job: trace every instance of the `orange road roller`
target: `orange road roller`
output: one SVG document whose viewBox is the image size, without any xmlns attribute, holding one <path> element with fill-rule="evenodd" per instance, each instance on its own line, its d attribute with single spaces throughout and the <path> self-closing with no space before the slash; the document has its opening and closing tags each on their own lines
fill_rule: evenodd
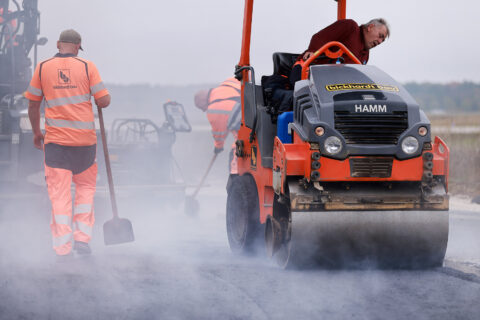
<svg viewBox="0 0 480 320">
<path fill-rule="evenodd" d="M 318 57 L 327 57 L 334 60 L 343 55 L 353 55 L 343 44 L 336 42 L 326 44 L 302 65 L 302 79 L 294 84 L 292 110 L 282 112 L 272 108 L 268 93 L 263 86 L 255 84 L 255 72 L 249 62 L 250 36 L 253 1 L 246 0 L 242 52 L 235 74 L 242 82 L 242 121 L 236 144 L 236 155 L 238 159 L 238 175 L 231 175 L 227 187 L 226 223 L 229 243 L 233 253 L 249 253 L 260 243 L 268 256 L 276 260 L 281 267 L 306 267 L 314 265 L 337 268 L 351 266 L 393 268 L 428 268 L 442 266 L 447 245 L 449 199 L 448 191 L 449 149 L 439 137 L 432 137 L 430 123 L 424 112 L 402 85 L 376 67 L 359 64 L 338 64 L 309 65 Z M 273 59 L 275 72 L 292 66 L 298 55 L 276 52 Z M 339 1 L 339 19 L 344 13 L 344 1 Z"/>
</svg>

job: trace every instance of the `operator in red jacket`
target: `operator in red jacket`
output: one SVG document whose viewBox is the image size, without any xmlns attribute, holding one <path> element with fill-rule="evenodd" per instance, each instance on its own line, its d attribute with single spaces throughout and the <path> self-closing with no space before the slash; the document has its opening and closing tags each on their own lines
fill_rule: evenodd
<svg viewBox="0 0 480 320">
<path fill-rule="evenodd" d="M 383 18 L 374 19 L 363 25 L 359 26 L 354 20 L 348 19 L 339 20 L 328 26 L 312 36 L 309 46 L 303 53 L 298 56 L 297 60 L 289 74 L 275 75 L 268 77 L 264 84 L 264 88 L 271 88 L 272 92 L 272 96 L 271 103 L 280 111 L 288 111 L 293 109 L 293 89 L 297 81 L 301 79 L 301 70 L 304 62 L 316 51 L 329 42 L 333 41 L 337 41 L 343 44 L 364 64 L 368 63 L 369 55 L 369 50 L 382 43 L 390 34 L 388 23 Z M 311 64 L 321 64 L 336 63 L 329 58 L 318 58 Z M 343 55 L 344 63 L 353 63 L 349 56 Z M 333 47 L 331 51 L 336 51 Z"/>
<path fill-rule="evenodd" d="M 367 23 L 360 26 L 353 20 L 349 19 L 338 20 L 332 24 L 312 36 L 309 46 L 299 57 L 294 67 L 290 76 L 290 81 L 292 85 L 301 78 L 301 63 L 309 58 L 314 52 L 318 50 L 327 43 L 333 41 L 337 41 L 343 44 L 360 60 L 362 64 L 367 64 L 369 57 L 369 50 L 384 42 L 390 34 L 389 26 L 385 19 L 381 18 L 371 20 Z M 354 63 L 346 54 L 344 57 L 344 63 Z M 328 63 L 328 61 L 320 60 L 320 63 Z"/>
<path fill-rule="evenodd" d="M 234 78 L 229 78 L 217 87 L 207 90 L 202 90 L 196 93 L 194 99 L 196 107 L 207 113 L 207 117 L 211 125 L 214 142 L 214 153 L 217 154 L 223 151 L 224 143 L 229 132 L 231 132 L 236 141 L 241 119 L 241 102 L 240 98 L 241 86 L 239 81 Z M 229 168 L 231 174 L 237 174 L 237 161 L 235 153 L 235 144 L 233 144 L 230 153 L 230 163 Z"/>
</svg>

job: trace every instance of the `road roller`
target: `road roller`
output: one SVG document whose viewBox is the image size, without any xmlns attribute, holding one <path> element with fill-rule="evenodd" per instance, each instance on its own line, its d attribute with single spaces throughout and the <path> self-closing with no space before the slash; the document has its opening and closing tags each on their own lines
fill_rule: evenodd
<svg viewBox="0 0 480 320">
<path fill-rule="evenodd" d="M 328 268 L 361 267 L 372 268 L 432 268 L 442 266 L 447 245 L 449 200 L 448 191 L 449 149 L 440 137 L 432 137 L 430 122 L 418 104 L 401 84 L 375 66 L 362 65 L 343 43 L 332 42 L 325 45 L 303 63 L 301 80 L 294 84 L 291 110 L 280 111 L 272 106 L 270 93 L 263 85 L 255 83 L 255 71 L 249 60 L 251 24 L 253 0 L 246 0 L 241 56 L 235 72 L 242 85 L 242 121 L 236 144 L 238 174 L 230 176 L 227 186 L 226 223 L 229 245 L 234 253 L 245 254 L 260 250 L 273 259 L 283 268 L 321 266 Z M 287 53 L 273 53 L 274 74 L 282 75 L 282 71 L 290 70 L 298 55 Z M 346 1 L 338 0 L 338 18 L 344 20 Z M 318 57 L 332 60 L 333 64 L 311 64 Z M 346 55 L 357 63 L 343 64 L 341 58 Z"/>
</svg>

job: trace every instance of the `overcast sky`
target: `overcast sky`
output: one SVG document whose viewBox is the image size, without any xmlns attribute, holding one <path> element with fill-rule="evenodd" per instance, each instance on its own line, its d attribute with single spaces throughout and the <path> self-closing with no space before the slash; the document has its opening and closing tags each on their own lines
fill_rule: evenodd
<svg viewBox="0 0 480 320">
<path fill-rule="evenodd" d="M 39 60 L 46 59 L 56 53 L 56 41 L 60 32 L 68 28 L 74 28 L 82 34 L 84 50 L 79 55 L 95 62 L 105 82 L 121 84 L 142 83 L 170 85 L 213 83 L 220 82 L 225 78 L 231 76 L 240 56 L 244 0 L 177 0 L 173 1 L 111 0 L 39 0 L 39 9 L 41 13 L 41 35 L 49 39 L 48 45 L 39 48 Z M 472 0 L 413 0 L 391 1 L 369 0 L 347 0 L 347 18 L 351 18 L 361 24 L 375 17 L 385 17 L 391 26 L 391 37 L 383 44 L 371 51 L 369 64 L 377 66 L 399 81 L 435 82 L 468 81 L 480 82 L 479 2 Z M 305 50 L 313 34 L 336 20 L 336 3 L 332 0 L 256 0 L 254 6 L 254 20 L 252 34 L 251 63 L 258 75 L 272 73 L 271 54 L 276 51 L 291 52 L 301 52 Z"/>
</svg>

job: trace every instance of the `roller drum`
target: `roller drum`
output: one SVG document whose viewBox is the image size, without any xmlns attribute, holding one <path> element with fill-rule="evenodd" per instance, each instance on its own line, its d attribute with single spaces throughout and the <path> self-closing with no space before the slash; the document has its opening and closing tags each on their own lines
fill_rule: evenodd
<svg viewBox="0 0 480 320">
<path fill-rule="evenodd" d="M 314 265 L 337 268 L 342 267 L 377 268 L 428 268 L 441 266 L 444 258 L 448 239 L 448 211 L 346 211 L 298 212 L 293 211 L 286 239 L 282 246 L 276 253 L 275 258 L 281 267 L 308 267 Z"/>
</svg>

